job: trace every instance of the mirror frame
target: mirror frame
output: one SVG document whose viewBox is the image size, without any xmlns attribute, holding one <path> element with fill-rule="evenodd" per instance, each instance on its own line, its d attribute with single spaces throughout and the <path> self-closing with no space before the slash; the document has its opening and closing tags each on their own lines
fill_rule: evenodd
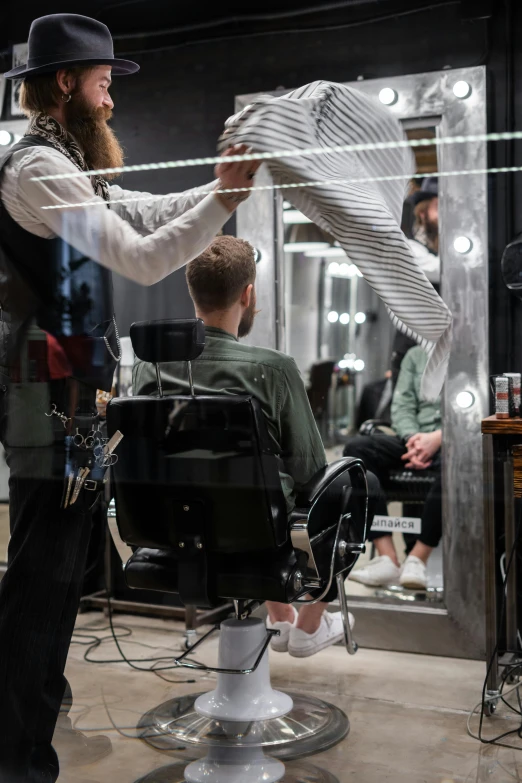
<svg viewBox="0 0 522 783">
<path fill-rule="evenodd" d="M 439 196 L 439 242 L 442 273 L 441 294 L 454 316 L 453 347 L 443 394 L 443 526 L 444 606 L 415 602 L 387 603 L 379 598 L 348 597 L 357 619 L 357 640 L 360 646 L 468 658 L 483 658 L 485 653 L 485 632 L 481 421 L 489 412 L 488 226 L 487 173 L 451 176 L 448 172 L 487 169 L 487 143 L 473 142 L 438 146 Z M 401 120 L 437 120 L 437 137 L 487 133 L 485 66 L 474 67 L 351 82 L 347 84 L 377 99 L 382 87 L 393 87 L 399 98 L 389 109 Z M 258 319 L 247 342 L 285 350 L 282 199 L 277 191 L 259 191 L 237 209 L 237 234 L 261 249 L 262 256 L 258 267 L 257 298 L 264 315 Z M 463 234 L 472 240 L 472 249 L 463 256 L 453 248 L 454 239 Z M 457 393 L 466 390 L 474 395 L 474 405 L 464 410 L 456 404 Z M 453 87 L 457 81 L 466 81 L 473 90 L 465 100 L 454 96 Z M 235 112 L 247 106 L 258 94 L 236 96 Z M 266 166 L 261 167 L 257 185 L 269 185 L 272 179 Z M 286 89 L 267 93 L 276 96 L 290 92 Z"/>
</svg>

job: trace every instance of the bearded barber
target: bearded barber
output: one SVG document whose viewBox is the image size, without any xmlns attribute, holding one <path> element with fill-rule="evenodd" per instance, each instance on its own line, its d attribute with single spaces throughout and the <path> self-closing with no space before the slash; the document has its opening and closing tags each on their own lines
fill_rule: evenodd
<svg viewBox="0 0 522 783">
<path fill-rule="evenodd" d="M 79 485 L 79 468 L 89 464 L 88 436 L 94 424 L 96 388 L 109 390 L 120 348 L 112 306 L 111 270 L 144 285 L 153 285 L 200 254 L 211 242 L 241 200 L 236 194 L 201 193 L 210 190 L 251 187 L 257 164 L 225 162 L 228 155 L 246 152 L 245 146 L 228 149 L 215 171 L 219 181 L 206 188 L 152 198 L 109 185 L 100 175 L 42 181 L 34 178 L 119 166 L 124 162 L 120 145 L 107 124 L 114 106 L 110 95 L 111 77 L 137 72 L 138 64 L 114 58 L 112 38 L 106 26 L 86 16 L 59 13 L 34 20 L 28 38 L 28 64 L 5 74 L 7 78 L 23 78 L 20 103 L 30 120 L 27 133 L 0 162 L 0 433 L 10 467 L 10 540 L 7 571 L 0 585 L 0 783 L 52 783 L 59 775 L 58 757 L 52 746 L 53 733 L 67 684 L 63 673 L 77 612 L 91 526 L 91 508 L 102 485 L 97 478 Z M 57 205 L 84 205 L 65 209 L 45 209 Z M 139 200 L 117 203 L 138 196 Z"/>
</svg>

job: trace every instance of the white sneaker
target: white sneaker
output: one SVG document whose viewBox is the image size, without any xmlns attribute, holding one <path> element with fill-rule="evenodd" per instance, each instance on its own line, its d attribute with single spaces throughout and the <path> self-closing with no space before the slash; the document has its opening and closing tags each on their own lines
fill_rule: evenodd
<svg viewBox="0 0 522 783">
<path fill-rule="evenodd" d="M 393 562 L 389 556 L 384 555 L 374 558 L 365 566 L 350 573 L 349 579 L 367 586 L 386 586 L 392 584 L 396 584 L 399 578 L 401 571 Z"/>
<path fill-rule="evenodd" d="M 290 637 L 288 645 L 288 651 L 291 656 L 300 658 L 309 657 L 330 646 L 336 643 L 344 638 L 344 630 L 341 612 L 333 613 L 325 611 L 322 616 L 320 625 L 317 631 L 313 634 L 307 633 L 300 629 L 293 627 L 290 632 Z M 353 615 L 349 614 L 350 629 L 354 627 L 355 621 Z"/>
<path fill-rule="evenodd" d="M 410 555 L 406 559 L 402 568 L 399 581 L 400 585 L 408 589 L 417 590 L 426 590 L 428 582 L 426 566 L 422 560 L 414 556 Z"/>
<path fill-rule="evenodd" d="M 270 644 L 272 650 L 279 652 L 287 652 L 289 643 L 290 633 L 295 626 L 298 618 L 298 611 L 292 606 L 294 613 L 294 619 L 292 623 L 283 621 L 271 623 L 270 619 L 267 617 L 266 625 L 268 629 L 279 630 L 281 634 L 272 636 Z"/>
</svg>

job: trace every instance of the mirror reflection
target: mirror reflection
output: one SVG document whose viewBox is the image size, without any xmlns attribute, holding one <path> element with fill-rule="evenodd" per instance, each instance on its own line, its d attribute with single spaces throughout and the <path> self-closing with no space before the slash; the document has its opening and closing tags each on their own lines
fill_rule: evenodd
<svg viewBox="0 0 522 783">
<path fill-rule="evenodd" d="M 411 338 L 395 329 L 385 307 L 338 244 L 293 207 L 290 201 L 283 201 L 286 334 L 286 351 L 294 357 L 306 381 L 308 397 L 330 461 L 343 455 L 360 458 L 377 478 L 383 494 L 369 534 L 367 551 L 347 581 L 347 594 L 389 600 L 421 600 L 442 601 L 443 577 L 441 540 L 442 532 L 441 445 L 441 400 L 429 404 L 420 398 L 420 382 L 428 356 Z M 415 147 L 417 175 L 409 184 L 403 210 L 402 227 L 418 262 L 436 290 L 440 291 L 439 225 L 437 163 L 436 147 Z M 436 121 L 428 126 L 410 121 L 405 127 L 408 139 L 434 138 L 437 132 Z"/>
</svg>

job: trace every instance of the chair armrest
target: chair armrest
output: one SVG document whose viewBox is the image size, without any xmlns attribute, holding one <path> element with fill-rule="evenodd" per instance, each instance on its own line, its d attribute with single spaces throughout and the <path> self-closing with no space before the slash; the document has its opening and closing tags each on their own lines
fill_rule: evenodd
<svg viewBox="0 0 522 783">
<path fill-rule="evenodd" d="M 331 463 L 327 465 L 316 473 L 309 482 L 300 489 L 296 498 L 296 508 L 303 508 L 311 507 L 321 493 L 325 491 L 328 486 L 347 470 L 351 467 L 358 465 L 364 467 L 361 459 L 347 457 Z"/>
</svg>

